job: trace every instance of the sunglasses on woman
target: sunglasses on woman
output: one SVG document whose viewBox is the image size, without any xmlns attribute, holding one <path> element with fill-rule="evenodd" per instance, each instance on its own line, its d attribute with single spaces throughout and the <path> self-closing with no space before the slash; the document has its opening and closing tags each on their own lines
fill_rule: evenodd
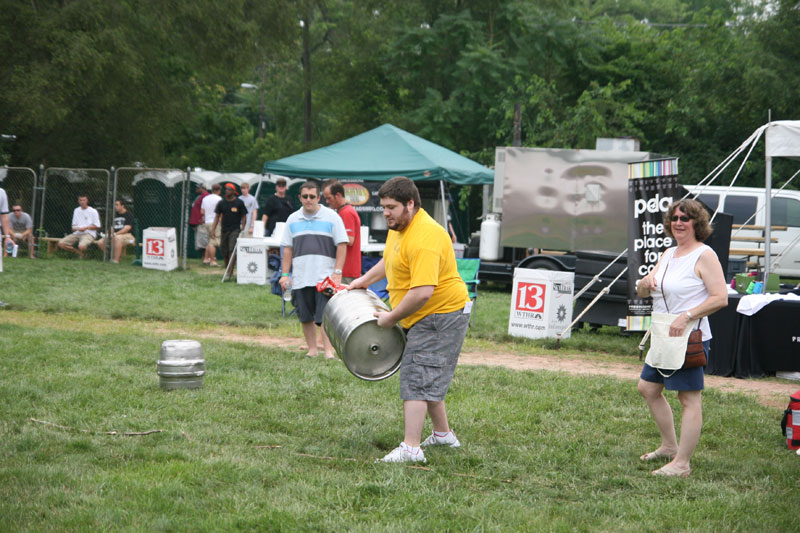
<svg viewBox="0 0 800 533">
<path fill-rule="evenodd" d="M 690 217 L 683 215 L 677 216 L 679 215 L 674 215 L 670 218 L 672 222 L 675 222 L 679 220 L 685 223 L 691 220 L 691 217 Z"/>
</svg>

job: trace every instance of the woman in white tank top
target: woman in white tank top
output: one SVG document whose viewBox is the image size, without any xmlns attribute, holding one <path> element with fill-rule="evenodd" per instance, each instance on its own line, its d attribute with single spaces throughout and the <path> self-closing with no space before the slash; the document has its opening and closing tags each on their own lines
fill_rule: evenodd
<svg viewBox="0 0 800 533">
<path fill-rule="evenodd" d="M 703 205 L 694 200 L 681 200 L 671 205 L 665 215 L 664 223 L 666 232 L 678 245 L 665 251 L 653 271 L 636 283 L 637 293 L 642 298 L 653 296 L 653 311 L 680 314 L 670 326 L 669 336 L 680 336 L 693 319 L 700 319 L 700 327 L 703 332 L 704 347 L 708 357 L 708 341 L 712 338 L 707 316 L 727 305 L 727 288 L 721 265 L 714 251 L 702 243 L 712 232 L 708 214 Z M 647 402 L 660 434 L 661 444 L 655 451 L 641 455 L 641 460 L 650 461 L 668 458 L 670 462 L 654 471 L 653 475 L 687 477 L 690 472 L 690 459 L 699 439 L 702 425 L 702 411 L 703 367 L 678 370 L 667 379 L 645 362 L 637 388 Z M 672 410 L 663 393 L 663 389 L 676 390 L 683 409 L 681 424 L 681 439 L 677 440 Z"/>
</svg>

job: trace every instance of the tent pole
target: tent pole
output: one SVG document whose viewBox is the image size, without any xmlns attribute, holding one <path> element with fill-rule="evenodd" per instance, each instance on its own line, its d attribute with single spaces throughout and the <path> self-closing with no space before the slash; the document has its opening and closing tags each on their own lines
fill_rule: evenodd
<svg viewBox="0 0 800 533">
<path fill-rule="evenodd" d="M 765 287 L 764 291 L 766 294 L 766 288 L 768 284 L 770 272 L 771 254 L 771 200 L 772 196 L 771 192 L 772 184 L 772 158 L 766 155 L 765 203 L 765 250 L 764 263 L 765 269 L 763 278 Z"/>
<path fill-rule="evenodd" d="M 445 189 L 444 184 L 444 180 L 440 180 L 440 191 L 442 202 L 442 213 L 443 219 L 442 224 L 445 229 L 449 232 L 447 219 L 448 213 L 448 208 L 446 200 Z"/>
</svg>

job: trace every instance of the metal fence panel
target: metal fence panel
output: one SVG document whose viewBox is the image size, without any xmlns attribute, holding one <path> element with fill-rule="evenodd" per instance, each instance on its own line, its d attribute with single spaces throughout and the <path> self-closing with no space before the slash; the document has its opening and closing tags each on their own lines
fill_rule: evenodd
<svg viewBox="0 0 800 533">
<path fill-rule="evenodd" d="M 77 199 L 79 195 L 86 195 L 89 199 L 89 205 L 97 210 L 102 224 L 109 215 L 108 195 L 111 186 L 109 169 L 86 169 L 51 167 L 44 171 L 42 187 L 42 206 L 39 212 L 39 227 L 41 231 L 40 236 L 49 239 L 56 239 L 72 233 L 71 224 L 73 211 L 78 205 Z M 40 242 L 40 253 L 47 249 L 44 244 Z M 103 233 L 101 229 L 98 234 Z"/>
<path fill-rule="evenodd" d="M 36 206 L 35 198 L 37 178 L 36 173 L 33 169 L 24 167 L 4 167 L 0 169 L 0 186 L 5 190 L 8 197 L 9 205 L 19 204 L 26 213 L 33 217 Z"/>
<path fill-rule="evenodd" d="M 37 193 L 36 186 L 38 181 L 36 173 L 33 169 L 25 167 L 4 167 L 0 169 L 0 185 L 6 192 L 10 209 L 15 205 L 20 205 L 24 213 L 26 213 L 30 216 L 33 223 L 33 230 L 35 236 L 36 226 L 35 221 L 37 202 Z M 2 228 L 0 228 L 0 233 L 2 233 Z"/>
</svg>

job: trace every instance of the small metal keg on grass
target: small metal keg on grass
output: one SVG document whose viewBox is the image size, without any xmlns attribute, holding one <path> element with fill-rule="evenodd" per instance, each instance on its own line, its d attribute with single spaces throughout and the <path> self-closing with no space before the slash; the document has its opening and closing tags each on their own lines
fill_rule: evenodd
<svg viewBox="0 0 800 533">
<path fill-rule="evenodd" d="M 205 363 L 202 346 L 199 342 L 192 340 L 167 340 L 162 343 L 159 359 L 157 363 L 157 372 L 160 378 L 160 388 L 167 390 L 200 388 L 203 383 L 203 377 L 205 373 Z"/>
</svg>

